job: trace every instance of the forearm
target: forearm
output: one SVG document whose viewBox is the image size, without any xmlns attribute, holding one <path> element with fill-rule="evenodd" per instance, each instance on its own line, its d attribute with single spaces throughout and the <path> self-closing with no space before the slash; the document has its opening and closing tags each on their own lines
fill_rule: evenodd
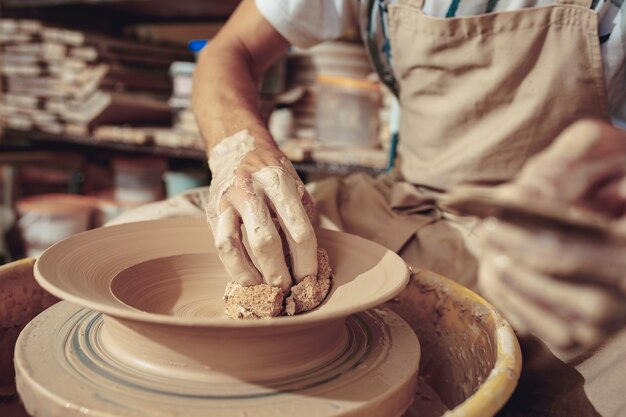
<svg viewBox="0 0 626 417">
<path fill-rule="evenodd" d="M 287 49 L 289 44 L 261 15 L 252 0 L 244 0 L 221 31 L 201 52 L 194 75 L 192 105 L 195 116 L 209 153 L 213 147 L 223 139 L 247 128 L 254 138 L 257 146 L 276 146 L 260 115 L 258 85 L 263 74 Z"/>
<path fill-rule="evenodd" d="M 200 55 L 197 68 L 194 77 L 193 110 L 202 135 L 207 145 L 208 152 L 224 138 L 231 136 L 241 130 L 248 129 L 257 140 L 274 143 L 261 118 L 258 106 L 259 99 L 257 86 L 260 74 L 255 74 L 250 58 L 238 48 L 230 48 L 225 44 L 209 44 Z"/>
</svg>

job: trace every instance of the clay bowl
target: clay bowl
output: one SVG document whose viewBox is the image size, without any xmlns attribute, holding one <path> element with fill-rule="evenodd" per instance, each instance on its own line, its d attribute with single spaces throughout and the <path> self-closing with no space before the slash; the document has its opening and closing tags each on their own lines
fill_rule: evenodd
<svg viewBox="0 0 626 417">
<path fill-rule="evenodd" d="M 522 366 L 522 358 L 519 344 L 512 328 L 490 304 L 477 294 L 449 279 L 429 271 L 414 269 L 410 282 L 404 291 L 386 305 L 406 321 L 416 333 L 420 341 L 421 355 L 419 374 L 422 380 L 426 381 L 446 407 L 445 417 L 490 417 L 495 415 L 511 397 L 517 385 Z M 430 409 L 425 413 L 418 394 L 414 403 L 404 417 L 418 417 L 441 415 L 444 409 L 437 413 Z"/>
<path fill-rule="evenodd" d="M 409 272 L 401 258 L 380 246 L 356 236 L 325 230 L 318 230 L 319 245 L 328 251 L 335 278 L 331 291 L 323 304 L 309 313 L 291 317 L 279 317 L 267 320 L 234 320 L 224 317 L 222 295 L 228 277 L 218 257 L 205 222 L 200 219 L 168 219 L 101 228 L 76 235 L 54 245 L 39 258 L 35 266 L 35 276 L 41 286 L 57 297 L 104 314 L 104 327 L 101 340 L 104 349 L 120 363 L 158 375 L 169 375 L 173 372 L 189 380 L 231 380 L 262 381 L 280 379 L 319 366 L 346 347 L 347 339 L 344 323 L 347 316 L 376 306 L 392 298 L 407 285 Z"/>
<path fill-rule="evenodd" d="M 39 287 L 33 278 L 33 271 L 34 259 L 28 258 L 0 266 L 0 401 L 15 394 L 14 375 L 13 352 L 18 335 L 25 325 L 43 310 L 58 301 Z M 4 415 L 1 409 L 0 415 Z"/>
</svg>

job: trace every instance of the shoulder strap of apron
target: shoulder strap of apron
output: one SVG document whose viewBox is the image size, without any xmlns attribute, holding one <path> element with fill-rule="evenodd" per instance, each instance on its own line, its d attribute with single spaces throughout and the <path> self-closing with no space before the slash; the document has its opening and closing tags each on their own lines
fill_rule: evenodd
<svg viewBox="0 0 626 417">
<path fill-rule="evenodd" d="M 414 7 L 420 9 L 422 9 L 425 0 L 398 0 L 397 3 L 400 4 Z"/>
<path fill-rule="evenodd" d="M 587 8 L 591 8 L 592 4 L 593 4 L 593 0 L 557 0 L 557 4 L 564 5 L 573 5 L 582 7 Z"/>
<path fill-rule="evenodd" d="M 587 8 L 591 8 L 593 0 L 557 0 L 557 4 L 566 5 L 573 5 L 582 7 Z M 425 0 L 398 0 L 398 4 L 402 4 L 411 6 L 420 9 L 422 9 Z"/>
</svg>

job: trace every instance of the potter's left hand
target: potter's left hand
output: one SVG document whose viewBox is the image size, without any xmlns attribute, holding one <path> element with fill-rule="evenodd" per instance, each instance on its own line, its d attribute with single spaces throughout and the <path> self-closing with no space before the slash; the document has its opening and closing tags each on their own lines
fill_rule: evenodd
<svg viewBox="0 0 626 417">
<path fill-rule="evenodd" d="M 622 218 L 626 213 L 626 132 L 606 123 L 593 120 L 583 120 L 570 126 L 544 151 L 529 160 L 513 184 L 518 190 L 529 198 L 547 199 L 567 205 L 573 205 L 587 209 L 611 218 Z"/>
<path fill-rule="evenodd" d="M 499 220 L 490 219 L 484 222 L 479 232 L 483 245 L 479 275 L 479 284 L 485 294 L 503 313 L 520 332 L 532 332 L 554 347 L 563 349 L 592 346 L 626 323 L 626 246 L 587 236 L 582 236 L 531 225 L 519 225 Z M 626 226 L 626 133 L 611 126 L 593 121 L 582 121 L 566 129 L 548 149 L 531 159 L 514 182 L 507 186 L 507 191 L 522 194 L 530 203 L 538 199 L 549 200 L 567 207 L 573 205 L 587 209 L 610 219 L 617 229 Z"/>
<path fill-rule="evenodd" d="M 479 266 L 479 285 L 483 294 L 494 304 L 520 333 L 533 333 L 555 348 L 564 349 L 593 346 L 626 323 L 626 246 L 612 245 L 605 242 L 527 225 L 523 227 L 494 219 L 487 219 L 480 228 L 480 234 L 483 247 Z"/>
</svg>

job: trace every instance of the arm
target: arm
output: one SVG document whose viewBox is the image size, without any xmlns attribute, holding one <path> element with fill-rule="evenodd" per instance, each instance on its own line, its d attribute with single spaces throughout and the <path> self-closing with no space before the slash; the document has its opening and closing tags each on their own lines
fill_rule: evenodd
<svg viewBox="0 0 626 417">
<path fill-rule="evenodd" d="M 288 291 L 293 282 L 285 258 L 280 234 L 272 219 L 276 217 L 288 245 L 292 272 L 296 282 L 317 274 L 317 242 L 309 217 L 311 200 L 291 164 L 278 148 L 260 117 L 258 107 L 258 83 L 263 72 L 286 50 L 288 43 L 261 15 L 252 0 L 245 0 L 217 36 L 202 51 L 194 77 L 192 106 L 201 132 L 207 144 L 210 168 L 213 176 L 206 208 L 208 222 L 211 228 L 220 257 L 228 273 L 235 282 L 245 286 L 266 283 Z M 244 245 L 241 224 L 244 224 L 248 245 Z"/>
<path fill-rule="evenodd" d="M 200 53 L 193 81 L 193 110 L 209 152 L 219 141 L 247 128 L 257 141 L 262 141 L 265 146 L 276 147 L 260 116 L 258 106 L 258 85 L 263 74 L 277 59 L 285 53 L 289 44 L 258 11 L 253 0 L 244 0 L 221 31 Z"/>
</svg>

